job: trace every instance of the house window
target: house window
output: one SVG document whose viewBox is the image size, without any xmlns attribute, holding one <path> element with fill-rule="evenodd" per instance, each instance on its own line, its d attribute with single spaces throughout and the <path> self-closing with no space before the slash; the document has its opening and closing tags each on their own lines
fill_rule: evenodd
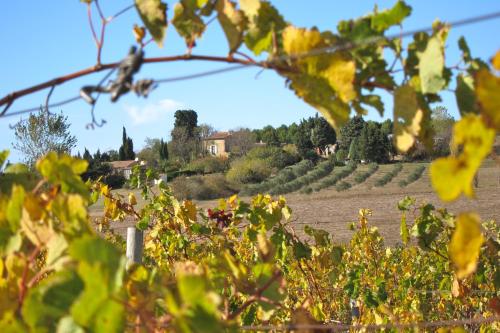
<svg viewBox="0 0 500 333">
<path fill-rule="evenodd" d="M 216 155 L 217 153 L 217 146 L 215 145 L 211 145 L 210 148 L 210 152 L 212 155 Z"/>
</svg>

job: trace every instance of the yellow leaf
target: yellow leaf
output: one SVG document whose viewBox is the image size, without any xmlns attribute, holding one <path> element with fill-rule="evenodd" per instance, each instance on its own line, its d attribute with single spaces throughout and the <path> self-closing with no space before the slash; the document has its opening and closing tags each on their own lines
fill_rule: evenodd
<svg viewBox="0 0 500 333">
<path fill-rule="evenodd" d="M 474 213 L 463 213 L 458 216 L 456 223 L 456 228 L 451 239 L 449 250 L 450 257 L 456 269 L 456 274 L 458 279 L 463 279 L 475 271 L 480 252 L 481 247 L 484 241 L 484 238 L 481 232 L 480 225 L 480 219 L 478 215 Z"/>
<path fill-rule="evenodd" d="M 422 128 L 422 123 L 424 116 L 424 112 L 420 108 L 418 104 L 417 95 L 413 87 L 409 85 L 405 85 L 396 89 L 394 93 L 394 131 L 397 148 L 401 151 L 404 152 L 408 151 L 413 145 Z"/>
<path fill-rule="evenodd" d="M 495 55 L 492 60 L 492 64 L 495 69 L 500 71 L 500 49 Z"/>
<path fill-rule="evenodd" d="M 246 18 L 241 10 L 236 9 L 235 3 L 228 0 L 218 0 L 216 6 L 218 14 L 217 16 L 220 24 L 225 34 L 229 44 L 230 50 L 230 54 L 234 52 L 238 49 L 241 44 L 243 40 L 243 34 L 245 30 L 246 26 Z"/>
<path fill-rule="evenodd" d="M 500 131 L 500 77 L 497 77 L 484 68 L 477 73 L 476 80 L 476 94 L 479 102 L 482 108 L 482 112 L 486 115 L 488 119 L 496 129 Z"/>
<path fill-rule="evenodd" d="M 129 193 L 128 198 L 129 204 L 132 205 L 132 206 L 137 204 L 137 201 L 134 193 L 130 192 L 132 193 Z"/>
<path fill-rule="evenodd" d="M 321 35 L 319 31 L 315 29 L 310 30 L 306 29 L 297 28 L 293 26 L 288 26 L 283 32 L 283 47 L 285 51 L 288 55 L 294 56 L 298 56 L 320 46 L 322 41 Z"/>
<path fill-rule="evenodd" d="M 355 63 L 348 54 L 339 52 L 314 56 L 303 56 L 311 51 L 332 45 L 317 29 L 305 29 L 288 26 L 283 32 L 283 48 L 290 57 L 289 63 L 291 67 L 291 71 L 283 71 L 279 73 L 291 81 L 290 87 L 299 97 L 322 113 L 325 118 L 333 127 L 337 128 L 349 119 L 350 109 L 348 103 L 357 97 L 357 92 L 354 85 L 356 68 Z"/>
<path fill-rule="evenodd" d="M 441 158 L 433 162 L 430 168 L 431 182 L 436 192 L 443 201 L 452 201 L 459 197 L 462 192 L 467 196 L 472 197 L 474 193 L 472 186 L 472 183 L 475 173 L 474 169 L 467 167 L 466 161 L 462 159 L 451 157 Z"/>
<path fill-rule="evenodd" d="M 469 114 L 454 125 L 452 148 L 456 151 L 460 145 L 464 148 L 457 157 L 452 156 L 438 159 L 432 163 L 430 169 L 431 181 L 434 188 L 441 199 L 445 201 L 451 201 L 457 199 L 462 192 L 469 197 L 474 197 L 474 192 L 472 186 L 473 179 L 484 158 L 490 153 L 495 137 L 495 130 L 486 127 L 481 118 L 481 116 Z"/>
<path fill-rule="evenodd" d="M 355 73 L 356 69 L 354 61 L 347 58 L 340 53 L 335 53 L 331 58 L 330 56 L 328 66 L 322 73 L 328 80 L 330 84 L 338 94 L 340 98 L 343 102 L 347 103 L 356 98 L 357 93 L 354 89 L 353 83 L 355 78 Z"/>
<path fill-rule="evenodd" d="M 145 29 L 144 27 L 140 27 L 136 24 L 134 24 L 133 29 L 133 34 L 137 42 L 137 43 L 142 44 L 142 42 L 145 36 Z"/>
<path fill-rule="evenodd" d="M 196 206 L 193 202 L 189 200 L 185 200 L 183 203 L 183 209 L 187 217 L 192 221 L 196 221 L 197 218 L 196 213 L 197 215 L 197 210 Z"/>
</svg>

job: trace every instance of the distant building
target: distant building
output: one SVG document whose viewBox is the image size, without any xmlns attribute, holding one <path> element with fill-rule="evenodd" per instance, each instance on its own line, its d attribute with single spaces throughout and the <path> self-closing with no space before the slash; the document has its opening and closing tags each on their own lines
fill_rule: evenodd
<svg viewBox="0 0 500 333">
<path fill-rule="evenodd" d="M 132 172 L 132 168 L 137 165 L 144 166 L 146 165 L 145 161 L 139 161 L 137 158 L 134 160 L 117 161 L 109 162 L 110 166 L 111 165 L 113 174 L 117 174 L 121 175 L 125 177 L 125 179 L 130 179 L 131 174 Z"/>
<path fill-rule="evenodd" d="M 231 135 L 231 132 L 217 132 L 212 135 L 208 137 L 203 139 L 203 150 L 208 152 L 212 156 L 224 157 L 228 157 L 229 153 L 229 143 Z"/>
</svg>

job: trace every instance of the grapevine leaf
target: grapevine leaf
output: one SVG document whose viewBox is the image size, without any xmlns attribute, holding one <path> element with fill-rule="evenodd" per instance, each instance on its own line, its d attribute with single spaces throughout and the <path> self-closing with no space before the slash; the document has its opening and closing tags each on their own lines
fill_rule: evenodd
<svg viewBox="0 0 500 333">
<path fill-rule="evenodd" d="M 327 78 L 331 86 L 338 94 L 343 103 L 347 103 L 355 99 L 357 94 L 354 88 L 355 71 L 356 71 L 355 63 L 344 55 L 340 53 L 336 53 L 331 57 L 329 57 L 327 67 L 321 74 L 323 76 Z"/>
<path fill-rule="evenodd" d="M 73 158 L 66 154 L 59 155 L 54 152 L 50 152 L 43 158 L 37 161 L 36 168 L 48 181 L 55 185 L 61 185 L 62 192 L 71 192 L 80 194 L 87 198 L 89 194 L 87 187 L 80 177 L 79 175 L 86 171 L 88 164 L 89 163 L 85 160 Z"/>
<path fill-rule="evenodd" d="M 77 323 L 85 327 L 93 327 L 95 331 L 105 332 L 118 332 L 123 331 L 121 327 L 124 320 L 122 306 L 121 304 L 109 304 L 116 301 L 111 299 L 116 293 L 122 285 L 122 281 L 125 264 L 125 260 L 114 246 L 102 239 L 90 236 L 86 236 L 71 243 L 69 250 L 70 255 L 78 262 L 78 274 L 83 281 L 85 286 L 83 292 L 71 308 L 71 314 Z M 110 328 L 108 331 L 104 327 Z"/>
<path fill-rule="evenodd" d="M 500 71 L 500 49 L 495 55 L 492 60 L 492 64 L 495 69 L 499 71 Z"/>
<path fill-rule="evenodd" d="M 246 19 L 242 11 L 237 9 L 235 3 L 228 0 L 219 0 L 217 2 L 216 9 L 218 13 L 218 19 L 229 43 L 230 53 L 234 52 L 238 49 L 241 44 L 243 40 L 243 34 L 246 28 Z"/>
<path fill-rule="evenodd" d="M 167 4 L 159 0 L 135 0 L 135 5 L 138 12 L 144 24 L 155 41 L 160 47 L 162 47 L 166 29 L 167 25 L 166 10 L 167 12 Z"/>
<path fill-rule="evenodd" d="M 396 89 L 394 93 L 394 134 L 397 148 L 402 152 L 406 152 L 413 146 L 415 139 L 419 134 L 422 126 L 422 122 L 424 115 L 418 104 L 417 95 L 414 89 L 409 85 L 404 85 Z"/>
<path fill-rule="evenodd" d="M 137 43 L 142 44 L 146 32 L 144 27 L 140 27 L 136 24 L 134 24 L 133 29 L 133 34 L 135 39 Z"/>
<path fill-rule="evenodd" d="M 172 23 L 176 29 L 180 36 L 184 38 L 188 47 L 194 46 L 196 39 L 200 38 L 204 31 L 206 26 L 201 18 L 197 12 L 199 8 L 196 2 L 191 0 L 182 0 L 174 6 L 174 16 L 172 20 Z"/>
<path fill-rule="evenodd" d="M 0 171 L 3 167 L 3 163 L 4 164 L 9 155 L 9 150 L 2 150 L 4 151 L 0 151 Z"/>
<path fill-rule="evenodd" d="M 484 158 L 490 153 L 495 137 L 495 130 L 486 127 L 480 116 L 471 114 L 466 116 L 454 125 L 453 134 L 452 148 L 456 150 L 461 146 L 464 147 L 458 156 L 452 156 L 438 159 L 431 164 L 430 171 L 431 181 L 434 188 L 441 199 L 445 201 L 451 201 L 456 199 L 462 192 L 469 197 L 474 197 L 474 192 L 472 186 L 473 179 Z"/>
<path fill-rule="evenodd" d="M 20 221 L 22 216 L 23 204 L 24 202 L 25 192 L 22 186 L 17 185 L 13 185 L 12 191 L 11 193 L 11 197 L 8 203 L 6 211 L 6 217 L 9 223 L 11 231 L 15 232 L 19 229 L 20 225 Z"/>
<path fill-rule="evenodd" d="M 305 244 L 301 242 L 295 242 L 293 247 L 295 259 L 298 260 L 305 258 L 303 259 L 309 259 L 311 255 L 311 248 Z"/>
<path fill-rule="evenodd" d="M 450 257 L 456 269 L 456 274 L 459 279 L 463 279 L 475 271 L 476 269 L 481 247 L 484 241 L 484 238 L 481 232 L 480 225 L 480 220 L 478 215 L 474 213 L 463 213 L 458 216 L 456 223 L 456 228 L 452 236 L 449 247 Z"/>
<path fill-rule="evenodd" d="M 61 271 L 52 275 L 48 278 L 44 280 L 35 288 L 31 289 L 27 296 L 22 309 L 22 313 L 28 325 L 35 331 L 45 328 L 49 331 L 55 331 L 56 326 L 60 318 L 68 314 L 68 310 L 79 295 L 83 288 L 83 283 L 76 273 L 69 271 Z"/>
<path fill-rule="evenodd" d="M 465 62 L 469 62 L 473 60 L 472 59 L 470 49 L 464 37 L 462 35 L 459 39 L 458 43 L 459 49 L 460 49 L 462 53 L 462 57 Z"/>
<path fill-rule="evenodd" d="M 406 213 L 403 213 L 401 220 L 400 229 L 400 233 L 403 244 L 407 244 L 409 240 L 409 233 L 406 221 Z"/>
<path fill-rule="evenodd" d="M 12 164 L 5 168 L 4 173 L 9 174 L 25 174 L 29 173 L 29 169 L 28 168 L 25 164 L 19 163 L 14 163 L 16 164 Z"/>
<path fill-rule="evenodd" d="M 369 105 L 373 107 L 379 112 L 380 116 L 383 116 L 384 112 L 384 105 L 379 95 L 365 95 L 360 97 L 362 103 L 365 104 Z"/>
<path fill-rule="evenodd" d="M 457 84 L 455 92 L 457 104 L 461 115 L 463 116 L 468 113 L 477 113 L 476 98 L 474 91 L 474 81 L 471 76 L 459 74 L 456 79 L 457 79 Z"/>
<path fill-rule="evenodd" d="M 84 329 L 78 325 L 76 323 L 71 316 L 67 316 L 62 318 L 59 322 L 57 329 L 57 333 L 85 333 Z"/>
<path fill-rule="evenodd" d="M 476 93 L 477 97 L 482 109 L 482 112 L 488 117 L 492 124 L 496 129 L 500 131 L 500 97 L 499 93 L 500 89 L 500 77 L 497 77 L 486 70 L 482 69 L 477 73 L 476 80 Z"/>
<path fill-rule="evenodd" d="M 436 36 L 430 38 L 427 44 L 425 51 L 420 55 L 419 70 L 419 74 L 421 82 L 421 86 L 423 94 L 434 93 L 438 93 L 446 85 L 446 81 L 443 76 L 444 64 L 444 53 L 442 44 L 438 37 Z"/>
<path fill-rule="evenodd" d="M 354 86 L 355 64 L 347 54 L 337 53 L 319 56 L 301 57 L 301 55 L 315 49 L 326 46 L 327 42 L 322 34 L 315 29 L 302 29 L 290 26 L 283 32 L 283 47 L 285 52 L 292 57 L 291 63 L 293 67 L 291 72 L 282 71 L 281 74 L 291 80 L 290 87 L 298 96 L 321 112 L 325 118 L 332 126 L 337 128 L 348 120 L 350 111 L 347 103 L 355 98 L 357 94 Z"/>
<path fill-rule="evenodd" d="M 271 52 L 275 42 L 279 48 L 281 32 L 286 26 L 286 23 L 283 18 L 276 9 L 267 1 L 263 2 L 256 0 L 240 0 L 240 4 L 241 8 L 248 20 L 248 30 L 244 38 L 245 45 L 257 55 L 260 55 L 263 51 Z"/>
<path fill-rule="evenodd" d="M 372 16 L 371 25 L 372 28 L 377 31 L 382 32 L 386 30 L 391 26 L 401 24 L 404 18 L 408 17 L 411 14 L 412 8 L 403 1 L 398 1 L 393 8 L 376 13 Z"/>
</svg>

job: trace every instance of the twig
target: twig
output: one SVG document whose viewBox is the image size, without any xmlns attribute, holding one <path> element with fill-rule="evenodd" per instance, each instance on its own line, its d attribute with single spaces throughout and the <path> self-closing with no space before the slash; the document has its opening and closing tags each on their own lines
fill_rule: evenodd
<svg viewBox="0 0 500 333">
<path fill-rule="evenodd" d="M 120 16 L 129 10 L 135 7 L 135 4 L 132 4 L 119 11 L 115 14 L 109 17 L 107 20 L 108 23 Z"/>
<path fill-rule="evenodd" d="M 234 319 L 240 314 L 249 306 L 256 301 L 260 300 L 265 301 L 262 297 L 262 293 L 270 287 L 272 283 L 276 281 L 277 279 L 281 277 L 281 272 L 279 271 L 275 271 L 272 277 L 251 296 L 250 296 L 248 300 L 241 305 L 236 311 L 229 315 L 227 319 L 229 320 L 233 320 Z M 274 302 L 270 300 L 268 301 L 272 302 Z M 267 298 L 264 298 L 267 300 Z"/>
</svg>

